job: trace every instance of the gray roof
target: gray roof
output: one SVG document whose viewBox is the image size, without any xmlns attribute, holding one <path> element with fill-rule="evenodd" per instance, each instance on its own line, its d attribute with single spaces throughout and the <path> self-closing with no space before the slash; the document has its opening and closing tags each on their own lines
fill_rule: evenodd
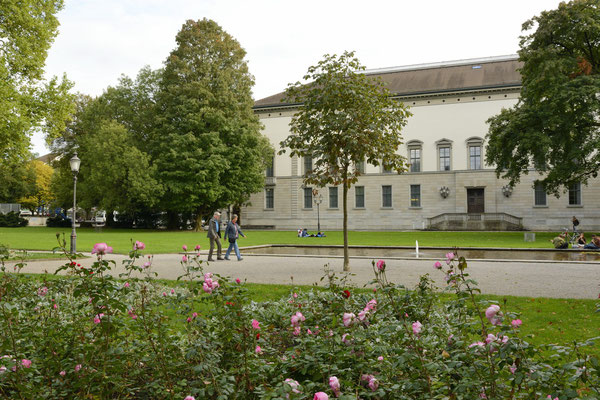
<svg viewBox="0 0 600 400">
<path fill-rule="evenodd" d="M 522 66 L 516 55 L 476 59 L 388 68 L 364 71 L 366 74 L 380 77 L 394 96 L 408 96 L 432 94 L 469 90 L 477 90 L 512 87 L 518 87 L 521 83 L 521 77 L 518 69 Z M 281 101 L 284 97 L 284 92 L 276 94 L 256 101 L 254 105 L 255 109 L 281 106 L 286 104 Z"/>
</svg>

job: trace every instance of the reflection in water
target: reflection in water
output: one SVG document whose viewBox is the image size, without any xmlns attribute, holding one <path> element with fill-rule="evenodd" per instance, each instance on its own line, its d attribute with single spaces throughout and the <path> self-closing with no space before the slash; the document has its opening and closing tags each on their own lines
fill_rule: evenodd
<svg viewBox="0 0 600 400">
<path fill-rule="evenodd" d="M 574 261 L 600 262 L 600 252 L 552 250 L 548 251 L 506 249 L 508 250 L 460 250 L 460 255 L 468 259 L 498 259 L 533 260 Z M 315 246 L 275 246 L 261 248 L 247 249 L 243 252 L 250 254 L 304 255 L 327 256 L 343 256 L 343 247 Z M 349 256 L 356 256 L 380 258 L 390 257 L 415 258 L 415 249 L 399 248 L 357 248 L 349 247 Z M 432 258 L 443 259 L 450 249 L 428 249 L 424 252 L 419 251 L 419 256 L 423 258 Z"/>
</svg>

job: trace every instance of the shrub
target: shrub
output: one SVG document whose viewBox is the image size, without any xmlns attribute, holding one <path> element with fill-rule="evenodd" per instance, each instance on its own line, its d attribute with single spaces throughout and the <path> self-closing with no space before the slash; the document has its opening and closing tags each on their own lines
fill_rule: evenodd
<svg viewBox="0 0 600 400">
<path fill-rule="evenodd" d="M 109 274 L 115 263 L 106 258 L 111 249 L 103 242 L 93 247 L 98 259 L 89 269 L 72 260 L 59 269 L 69 274 L 57 279 L 34 280 L 18 274 L 0 273 L 0 350 L 0 395 L 4 398 L 61 398 L 100 398 L 183 399 L 188 395 L 200 399 L 306 399 L 336 397 L 343 399 L 495 399 L 598 398 L 599 392 L 598 360 L 585 354 L 592 341 L 567 347 L 551 346 L 533 347 L 519 333 L 521 321 L 501 305 L 475 301 L 475 283 L 467 276 L 467 261 L 449 252 L 446 262 L 447 289 L 456 295 L 453 301 L 440 303 L 427 274 L 413 291 L 387 281 L 384 261 L 373 263 L 375 288 L 372 294 L 359 293 L 327 269 L 328 290 L 293 293 L 279 301 L 259 303 L 249 301 L 244 283 L 204 271 L 204 264 L 185 248 L 179 287 L 167 290 L 156 280 L 151 269 L 152 258 L 143 255 L 144 243 L 134 242 L 121 282 Z"/>
<path fill-rule="evenodd" d="M 10 212 L 6 214 L 0 214 L 0 227 L 22 227 L 27 226 L 29 221 L 25 218 L 21 217 L 18 213 L 14 212 Z"/>
<path fill-rule="evenodd" d="M 59 215 L 51 217 L 48 217 L 46 221 L 46 226 L 49 227 L 71 227 L 72 225 L 72 220 L 69 218 L 63 218 L 63 217 Z"/>
</svg>

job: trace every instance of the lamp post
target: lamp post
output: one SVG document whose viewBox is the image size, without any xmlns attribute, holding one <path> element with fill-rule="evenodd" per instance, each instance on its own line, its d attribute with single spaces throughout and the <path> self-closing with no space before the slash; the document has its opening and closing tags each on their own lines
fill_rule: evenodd
<svg viewBox="0 0 600 400">
<path fill-rule="evenodd" d="M 317 206 L 318 222 L 318 232 L 321 232 L 320 225 L 320 204 L 321 204 L 323 200 L 323 197 L 320 193 L 319 195 L 317 190 L 315 190 L 314 193 L 314 198 L 313 200 L 316 206 Z"/>
<path fill-rule="evenodd" d="M 77 156 L 77 152 L 75 154 L 69 161 L 71 170 L 73 174 L 74 187 L 73 196 L 73 202 L 72 225 L 72 229 L 70 250 L 71 254 L 76 254 L 76 192 L 77 174 L 78 174 L 81 161 Z"/>
</svg>

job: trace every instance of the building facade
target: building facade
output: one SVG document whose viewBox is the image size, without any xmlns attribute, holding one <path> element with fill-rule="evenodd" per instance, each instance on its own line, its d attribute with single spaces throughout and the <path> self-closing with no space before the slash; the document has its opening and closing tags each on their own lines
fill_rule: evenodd
<svg viewBox="0 0 600 400">
<path fill-rule="evenodd" d="M 365 72 L 381 77 L 395 97 L 409 107 L 413 115 L 402 132 L 404 143 L 398 150 L 410 163 L 409 171 L 401 175 L 366 163 L 356 166 L 365 173 L 348 191 L 349 228 L 355 230 L 465 229 L 472 230 L 505 229 L 556 230 L 569 226 L 571 217 L 575 215 L 582 221 L 582 230 L 600 230 L 599 204 L 600 187 L 598 180 L 591 180 L 587 186 L 575 185 L 559 198 L 546 194 L 536 181 L 540 176 L 533 169 L 514 187 L 509 187 L 506 181 L 497 179 L 493 167 L 485 164 L 485 138 L 488 128 L 485 120 L 518 102 L 521 84 L 516 55 L 375 70 Z M 283 92 L 256 102 L 254 109 L 264 126 L 264 132 L 276 150 L 272 166 L 267 169 L 265 190 L 252 196 L 249 205 L 242 210 L 245 225 L 290 229 L 305 228 L 316 230 L 318 217 L 322 230 L 342 230 L 342 187 L 306 187 L 301 176 L 312 164 L 312 159 L 277 155 L 280 142 L 290 134 L 289 125 L 298 105 L 282 103 Z"/>
</svg>

